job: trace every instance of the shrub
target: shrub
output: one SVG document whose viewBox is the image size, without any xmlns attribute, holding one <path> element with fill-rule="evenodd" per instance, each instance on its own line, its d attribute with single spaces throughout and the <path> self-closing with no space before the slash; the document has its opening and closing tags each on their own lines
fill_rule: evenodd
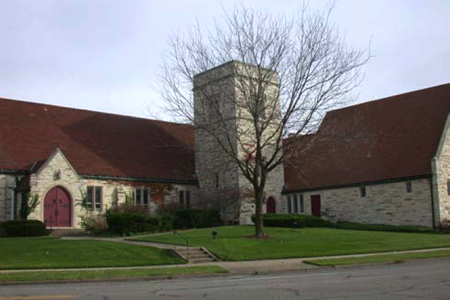
<svg viewBox="0 0 450 300">
<path fill-rule="evenodd" d="M 174 227 L 178 229 L 197 228 L 203 228 L 210 227 L 219 226 L 223 224 L 219 211 L 215 209 L 180 209 L 175 212 L 175 218 Z"/>
<path fill-rule="evenodd" d="M 143 214 L 131 213 L 109 213 L 107 217 L 108 230 L 113 233 L 118 234 L 126 234 L 142 232 L 154 232 L 159 224 L 159 220 Z"/>
<path fill-rule="evenodd" d="M 267 227 L 284 227 L 293 228 L 295 223 L 295 228 L 312 227 L 334 227 L 334 223 L 330 221 L 320 218 L 309 215 L 285 214 L 264 214 L 263 217 L 263 225 Z M 255 222 L 255 216 L 252 216 L 252 221 Z"/>
<path fill-rule="evenodd" d="M 173 215 L 163 215 L 160 220 L 160 224 L 158 230 L 162 232 L 174 230 L 176 223 L 176 217 Z"/>
<path fill-rule="evenodd" d="M 342 221 L 338 221 L 335 228 L 344 229 L 358 230 L 373 231 L 380 231 L 403 232 L 434 232 L 431 228 L 420 226 L 401 225 L 399 226 L 394 225 L 376 224 L 366 224 L 350 222 Z"/>
<path fill-rule="evenodd" d="M 40 221 L 36 220 L 10 220 L 12 221 L 7 221 L 0 224 L 1 229 L 0 231 L 3 231 L 4 235 L 8 237 L 19 237 L 40 236 L 44 236 L 49 234 L 49 232 L 46 228 L 44 223 Z"/>
<path fill-rule="evenodd" d="M 136 205 L 131 203 L 122 203 L 120 204 L 112 210 L 115 213 L 132 213 L 136 214 L 149 215 L 149 212 L 148 207 L 140 205 Z"/>
</svg>

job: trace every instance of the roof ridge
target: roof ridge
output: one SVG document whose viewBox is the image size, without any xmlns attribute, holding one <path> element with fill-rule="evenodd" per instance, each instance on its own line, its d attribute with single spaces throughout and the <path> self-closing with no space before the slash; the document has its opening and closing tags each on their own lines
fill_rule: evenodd
<svg viewBox="0 0 450 300">
<path fill-rule="evenodd" d="M 405 96 L 409 94 L 412 94 L 429 90 L 440 88 L 446 86 L 450 87 L 450 83 L 444 83 L 446 84 L 442 84 L 434 86 L 423 88 L 416 90 L 406 92 L 393 95 L 377 99 L 375 99 L 355 104 L 335 109 L 328 111 L 327 114 L 329 113 L 333 113 L 339 111 L 352 108 L 359 106 L 367 105 L 368 104 L 385 100 L 392 100 L 397 97 L 401 96 Z"/>
<path fill-rule="evenodd" d="M 142 120 L 155 122 L 166 123 L 175 125 L 179 125 L 192 126 L 191 124 L 185 123 L 181 123 L 169 121 L 160 120 L 141 117 L 126 115 L 116 113 L 104 112 L 93 110 L 88 109 L 71 107 L 59 105 L 42 103 L 16 99 L 6 98 L 0 96 L 0 101 L 2 100 L 14 102 L 19 102 L 23 104 L 33 105 L 38 106 L 48 106 L 56 108 L 64 109 L 69 110 L 85 112 L 95 113 L 99 114 L 117 116 L 122 117 Z"/>
</svg>

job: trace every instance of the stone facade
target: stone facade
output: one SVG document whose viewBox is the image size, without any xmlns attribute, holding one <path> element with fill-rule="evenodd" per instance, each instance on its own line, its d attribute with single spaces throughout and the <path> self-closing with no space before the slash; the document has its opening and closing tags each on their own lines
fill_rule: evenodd
<svg viewBox="0 0 450 300">
<path fill-rule="evenodd" d="M 248 109 L 241 99 L 256 72 L 257 68 L 233 61 L 194 76 L 195 145 L 196 165 L 196 172 L 200 190 L 209 198 L 222 203 L 221 208 L 225 219 L 242 224 L 251 224 L 251 216 L 255 210 L 254 200 L 251 195 L 252 186 L 242 173 L 227 151 L 236 157 L 244 158 L 246 151 L 243 147 L 251 147 L 255 144 L 252 126 L 252 119 L 249 115 Z M 283 185 L 283 169 L 281 165 L 269 174 L 265 188 L 266 198 L 270 196 L 274 198 L 277 204 L 281 205 L 281 192 Z M 265 98 L 276 102 L 274 106 L 279 112 L 279 99 L 274 97 L 278 95 L 278 78 L 275 72 L 267 71 L 274 73 L 266 91 Z M 270 125 L 269 125 L 266 135 L 272 134 Z M 272 107 L 271 103 L 266 103 L 267 107 Z M 237 203 L 232 201 L 238 197 Z M 271 127 L 276 128 L 277 123 Z"/>
<path fill-rule="evenodd" d="M 361 187 L 353 187 L 312 191 L 302 193 L 304 201 L 304 214 L 312 214 L 311 207 L 311 195 L 321 195 L 321 211 L 323 217 L 337 220 L 361 223 L 400 225 L 417 225 L 431 227 L 433 226 L 432 220 L 430 179 L 425 179 L 370 185 L 365 186 L 366 196 L 362 198 L 361 191 Z M 407 187 L 407 183 L 411 183 L 412 191 L 408 192 Z M 287 202 L 289 196 L 294 194 L 287 194 L 284 201 Z M 285 212 L 287 212 L 287 206 L 285 203 Z"/>
<path fill-rule="evenodd" d="M 433 178 L 433 187 L 435 219 L 436 225 L 445 220 L 450 220 L 450 198 L 449 194 L 450 166 L 450 118 L 447 118 L 447 120 L 436 155 L 432 160 Z"/>
<path fill-rule="evenodd" d="M 82 217 L 97 217 L 103 215 L 107 209 L 119 204 L 126 202 L 126 198 L 131 196 L 136 188 L 148 188 L 150 195 L 149 207 L 150 213 L 156 213 L 160 204 L 178 203 L 179 190 L 188 190 L 193 193 L 197 188 L 195 186 L 175 185 L 157 186 L 163 188 L 162 194 L 156 194 L 155 186 L 147 183 L 131 182 L 125 182 L 117 180 L 105 180 L 84 178 L 76 173 L 61 151 L 57 150 L 36 173 L 32 174 L 30 180 L 30 195 L 39 195 L 39 204 L 35 211 L 28 218 L 44 221 L 44 200 L 49 190 L 55 187 L 61 187 L 69 193 L 72 203 L 72 228 L 80 228 L 82 223 Z M 91 210 L 87 211 L 80 206 L 81 200 L 88 186 L 98 187 L 102 187 L 102 211 Z M 21 194 L 19 193 L 16 199 L 20 199 Z M 56 171 L 59 176 L 54 176 Z"/>
</svg>

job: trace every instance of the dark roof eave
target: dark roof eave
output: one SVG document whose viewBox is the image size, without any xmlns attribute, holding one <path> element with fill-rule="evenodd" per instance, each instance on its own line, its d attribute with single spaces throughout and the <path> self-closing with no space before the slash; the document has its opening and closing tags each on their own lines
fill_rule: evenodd
<svg viewBox="0 0 450 300">
<path fill-rule="evenodd" d="M 172 184 L 189 185 L 198 185 L 198 181 L 196 180 L 190 180 L 168 179 L 153 179 L 145 178 L 123 177 L 109 176 L 101 175 L 100 175 L 79 174 L 82 178 L 87 179 L 108 180 L 130 181 L 131 182 L 140 182 L 161 183 L 168 183 Z"/>
<path fill-rule="evenodd" d="M 323 190 L 336 189 L 352 187 L 371 185 L 390 183 L 400 182 L 404 181 L 431 178 L 433 174 L 425 174 L 421 175 L 417 175 L 397 178 L 390 179 L 378 180 L 362 182 L 346 184 L 339 185 L 327 186 L 311 188 L 297 189 L 289 190 L 283 189 L 282 194 L 300 193 L 307 192 Z"/>
<path fill-rule="evenodd" d="M 99 175 L 79 174 L 83 178 L 88 179 L 109 180 L 132 181 L 142 182 L 161 183 L 167 183 L 185 185 L 198 185 L 198 180 L 190 180 L 168 179 L 156 179 L 144 178 L 124 177 L 120 177 L 103 175 Z M 0 174 L 11 175 L 26 175 L 31 174 L 29 170 L 4 169 L 3 169 L 0 169 Z"/>
<path fill-rule="evenodd" d="M 0 174 L 13 175 L 25 175 L 29 174 L 29 172 L 28 170 L 10 169 L 1 169 L 0 167 Z"/>
</svg>

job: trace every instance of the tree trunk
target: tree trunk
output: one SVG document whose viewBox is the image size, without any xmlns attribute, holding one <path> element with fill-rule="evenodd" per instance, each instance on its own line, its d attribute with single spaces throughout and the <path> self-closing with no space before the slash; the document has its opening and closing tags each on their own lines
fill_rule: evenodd
<svg viewBox="0 0 450 300">
<path fill-rule="evenodd" d="M 262 207 L 263 209 L 263 188 L 262 191 L 259 187 L 254 189 L 255 195 L 255 237 L 258 238 L 264 238 L 265 236 L 263 224 L 262 213 L 263 215 Z"/>
</svg>

